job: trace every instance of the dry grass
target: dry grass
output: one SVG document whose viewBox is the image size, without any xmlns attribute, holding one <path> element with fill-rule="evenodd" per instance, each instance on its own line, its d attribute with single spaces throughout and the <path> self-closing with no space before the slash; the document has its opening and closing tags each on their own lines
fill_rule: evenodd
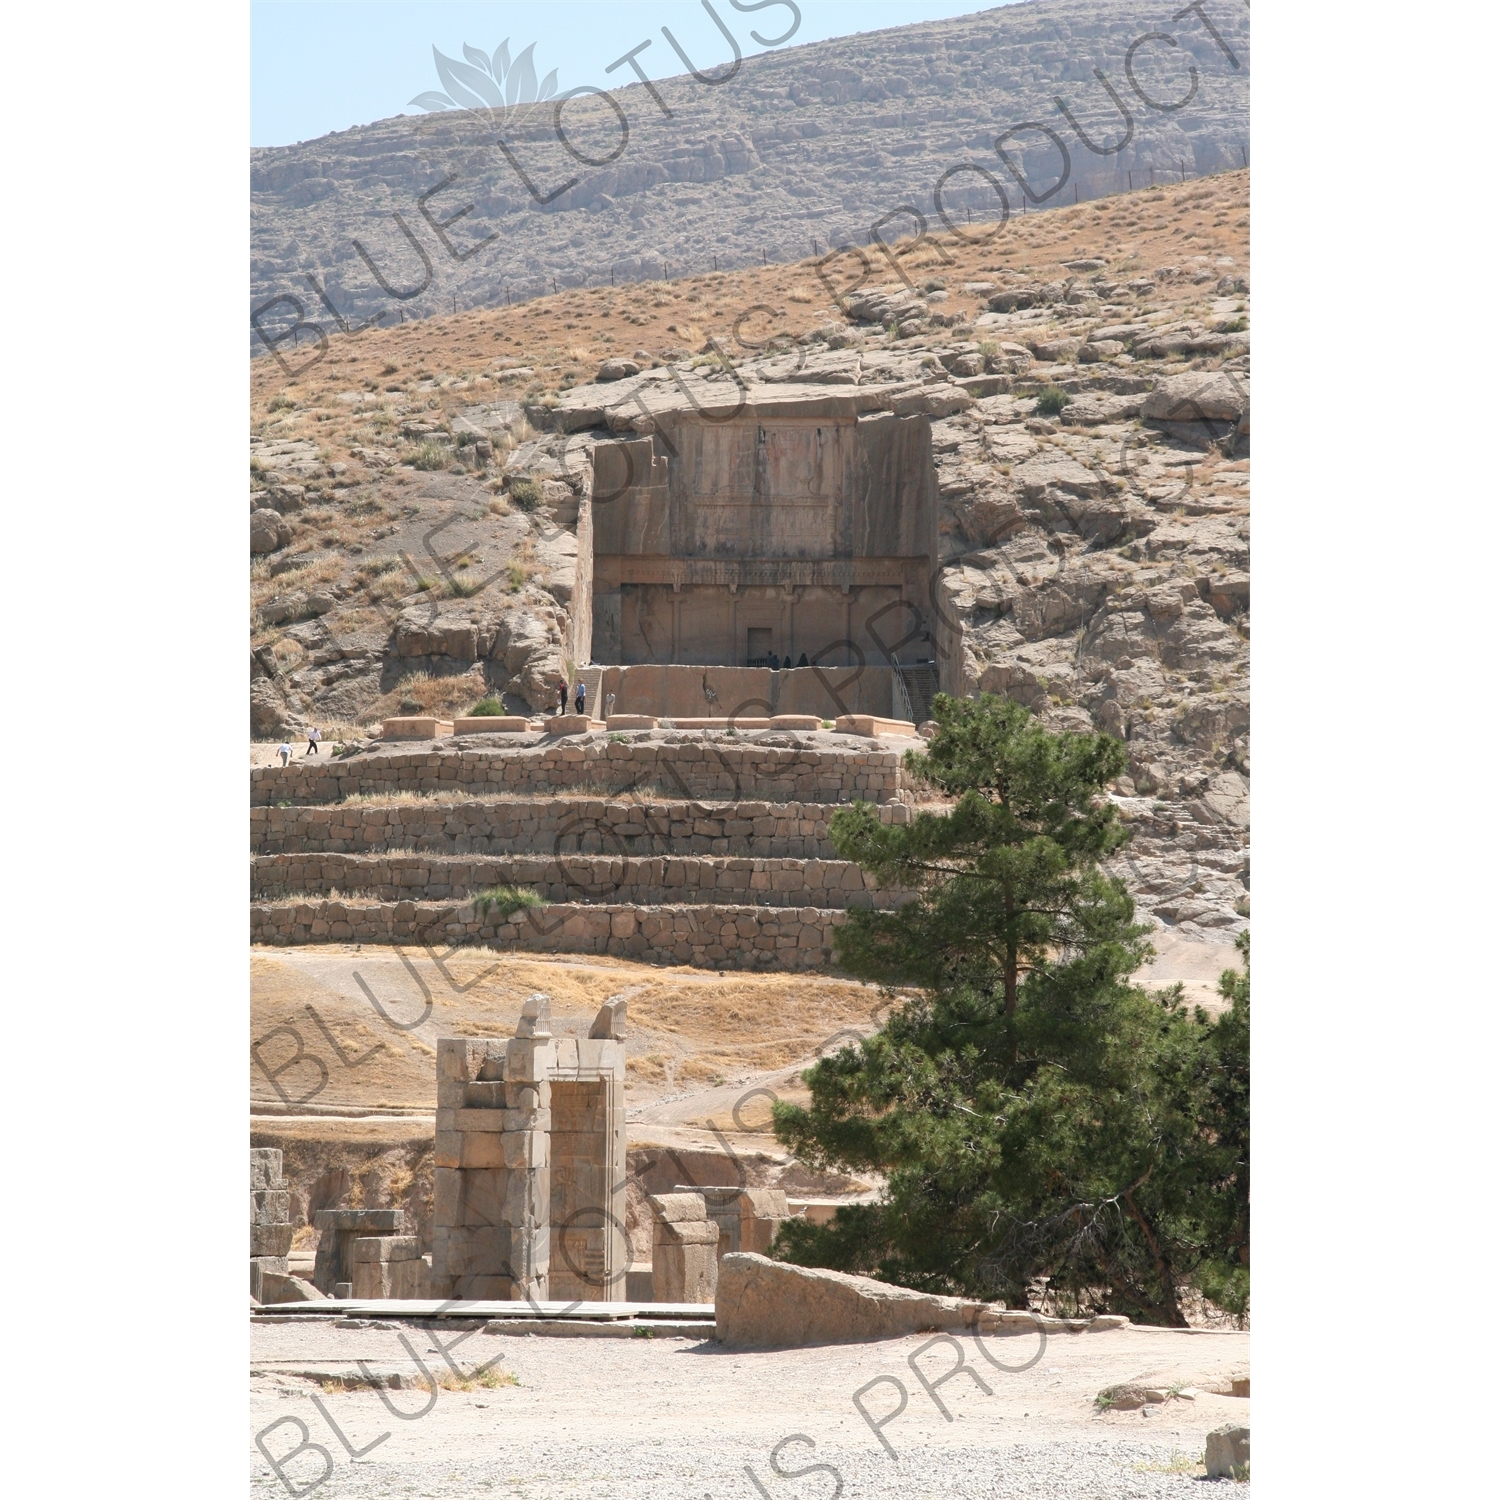
<svg viewBox="0 0 1500 1500">
<path fill-rule="evenodd" d="M 652 287 L 570 289 L 522 304 L 364 331 L 357 343 L 333 334 L 331 356 L 286 388 L 274 360 L 255 360 L 252 365 L 252 405 L 258 427 L 276 421 L 276 436 L 286 435 L 289 418 L 339 456 L 342 429 L 359 419 L 332 400 L 339 391 L 397 383 L 381 373 L 391 365 L 440 377 L 447 371 L 485 369 L 499 353 L 536 369 L 534 389 L 556 389 L 564 367 L 595 358 L 566 324 L 588 318 L 590 350 L 605 344 L 605 333 L 622 349 L 682 347 L 689 334 L 710 333 L 732 349 L 732 326 L 741 309 L 757 303 L 788 309 L 768 326 L 758 320 L 750 336 L 760 339 L 775 331 L 797 336 L 825 320 L 811 259 L 794 263 L 689 277 Z M 909 273 L 931 267 L 949 282 L 949 311 L 976 307 L 978 300 L 959 291 L 963 282 L 1022 270 L 1046 280 L 1062 261 L 1087 252 L 1102 255 L 1117 271 L 1183 263 L 1187 255 L 1232 255 L 1239 271 L 1248 265 L 1248 171 L 1240 171 L 1018 217 L 991 240 L 980 239 L 987 226 L 965 226 L 965 240 L 941 234 L 942 253 L 934 246 L 901 258 Z M 432 415 L 447 417 L 491 387 L 491 381 L 454 381 L 423 394 L 438 403 Z M 709 292 L 711 302 L 688 325 L 678 321 L 682 302 Z M 825 269 L 836 288 L 854 275 L 838 260 Z M 269 402 L 283 393 L 305 409 L 270 412 Z M 327 402 L 332 420 L 317 424 L 310 408 Z M 1182 300 L 1169 285 L 1158 301 Z"/>
<path fill-rule="evenodd" d="M 450 717 L 457 713 L 463 713 L 486 694 L 480 663 L 476 668 L 457 676 L 433 676 L 425 671 L 408 674 L 399 681 L 394 689 L 378 698 L 368 711 L 371 722 L 413 713 Z M 418 706 L 416 710 L 401 707 L 414 701 Z"/>
<path fill-rule="evenodd" d="M 357 1069 L 335 1069 L 318 1102 L 433 1107 L 433 1059 L 423 1035 L 512 1036 L 526 997 L 539 991 L 550 995 L 555 1032 L 582 1035 L 606 998 L 622 995 L 628 1000 L 627 1065 L 631 1098 L 652 1098 L 670 1079 L 731 1080 L 795 1063 L 844 1031 L 868 1032 L 875 1026 L 878 991 L 851 982 L 816 976 L 730 974 L 721 979 L 700 970 L 662 968 L 621 959 L 535 956 L 482 947 L 441 954 L 442 968 L 419 948 L 407 952 L 433 1003 L 431 1018 L 418 1035 L 389 1028 L 376 1015 L 353 977 L 357 971 L 399 1021 L 421 1014 L 425 997 L 399 956 L 388 948 L 333 945 L 319 950 L 254 950 L 251 963 L 252 1037 L 264 1037 L 277 1025 L 291 1025 L 307 1040 L 309 1003 L 352 1056 L 385 1044 Z M 760 1095 L 740 1111 L 740 1123 L 753 1130 L 765 1128 L 769 1103 Z M 284 1037 L 265 1046 L 263 1063 L 273 1069 L 294 1050 Z M 249 1058 L 252 1098 L 271 1098 L 264 1072 Z M 281 1081 L 294 1096 L 318 1080 L 290 1070 Z"/>
</svg>

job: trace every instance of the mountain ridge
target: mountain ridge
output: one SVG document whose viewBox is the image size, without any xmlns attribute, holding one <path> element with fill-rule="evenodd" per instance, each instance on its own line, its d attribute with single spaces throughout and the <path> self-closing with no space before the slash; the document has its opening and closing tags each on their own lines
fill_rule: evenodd
<svg viewBox="0 0 1500 1500">
<path fill-rule="evenodd" d="M 842 243 L 867 243 L 987 219 L 1248 164 L 1249 20 L 1223 4 L 1184 11 L 1137 0 L 1104 11 L 1081 0 L 1033 0 L 1001 9 L 785 48 L 746 58 L 711 84 L 686 73 L 571 101 L 560 134 L 553 105 L 399 117 L 299 144 L 252 150 L 252 346 L 259 353 L 300 319 L 320 327 L 401 321 L 525 299 L 565 287 L 626 282 L 803 258 Z"/>
</svg>

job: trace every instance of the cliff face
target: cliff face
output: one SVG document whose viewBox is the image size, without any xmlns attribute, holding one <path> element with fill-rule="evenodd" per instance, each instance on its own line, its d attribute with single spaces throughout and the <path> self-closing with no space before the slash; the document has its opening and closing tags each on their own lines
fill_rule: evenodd
<svg viewBox="0 0 1500 1500">
<path fill-rule="evenodd" d="M 845 242 L 863 246 L 939 225 L 996 218 L 1002 188 L 1011 209 L 1038 208 L 1247 165 L 1250 54 L 1247 11 L 1217 0 L 1174 21 L 1174 8 L 1145 0 L 1102 6 L 1082 0 L 1037 0 L 975 15 L 779 49 L 731 66 L 727 43 L 708 30 L 719 52 L 693 61 L 709 84 L 687 73 L 611 91 L 620 114 L 588 94 L 567 102 L 560 137 L 551 104 L 402 116 L 296 145 L 252 152 L 251 307 L 291 296 L 261 318 L 270 335 L 290 326 L 296 304 L 331 329 L 329 305 L 351 323 L 379 317 L 387 324 L 584 285 L 604 285 L 799 258 Z M 776 31 L 786 12 L 745 17 L 719 7 L 729 31 Z M 654 79 L 676 57 L 660 36 L 636 59 Z M 415 86 L 435 84 L 429 58 L 413 58 Z"/>
</svg>

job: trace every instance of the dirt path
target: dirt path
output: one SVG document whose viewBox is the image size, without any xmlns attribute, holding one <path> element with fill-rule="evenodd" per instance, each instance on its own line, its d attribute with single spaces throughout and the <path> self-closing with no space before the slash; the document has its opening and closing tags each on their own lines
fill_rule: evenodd
<svg viewBox="0 0 1500 1500">
<path fill-rule="evenodd" d="M 403 1421 L 372 1391 L 331 1391 L 286 1369 L 354 1373 L 357 1359 L 427 1384 L 394 1328 L 343 1329 L 312 1322 L 252 1328 L 252 1426 L 278 1460 L 295 1448 L 301 1434 L 290 1421 L 268 1433 L 277 1420 L 295 1416 L 329 1452 L 334 1481 L 324 1493 L 337 1496 L 498 1494 L 533 1497 L 757 1496 L 746 1466 L 770 1495 L 827 1496 L 837 1493 L 830 1474 L 790 1486 L 773 1472 L 772 1451 L 787 1474 L 819 1462 L 833 1465 L 848 1496 L 1193 1495 L 1207 1431 L 1228 1421 L 1249 1422 L 1249 1401 L 1201 1390 L 1248 1369 L 1249 1334 L 1132 1329 L 1096 1334 L 958 1341 L 924 1336 L 867 1344 L 781 1351 L 726 1350 L 712 1342 L 471 1336 L 449 1351 L 465 1374 L 489 1360 L 520 1383 L 466 1390 L 409 1388 L 385 1393 L 395 1412 L 427 1414 Z M 1199 1394 L 1127 1411 L 1097 1412 L 1093 1400 L 1101 1388 L 1130 1382 L 1199 1388 Z M 438 1347 L 462 1336 L 410 1329 L 410 1348 L 434 1375 L 451 1374 Z M 254 1494 L 285 1493 L 261 1452 L 250 1447 Z M 312 1399 L 315 1394 L 355 1449 L 390 1434 L 364 1457 L 352 1462 Z M 323 1461 L 306 1450 L 286 1470 L 299 1486 L 317 1477 Z M 952 1374 L 960 1351 L 973 1375 Z"/>
</svg>

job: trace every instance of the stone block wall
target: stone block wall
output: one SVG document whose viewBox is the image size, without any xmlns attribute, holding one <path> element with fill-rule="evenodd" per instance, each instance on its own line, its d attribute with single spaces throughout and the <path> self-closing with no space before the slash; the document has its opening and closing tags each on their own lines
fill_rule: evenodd
<svg viewBox="0 0 1500 1500">
<path fill-rule="evenodd" d="M 356 1299 L 418 1299 L 429 1295 L 427 1267 L 422 1258 L 419 1239 L 413 1235 L 359 1236 L 352 1241 L 352 1293 Z"/>
<path fill-rule="evenodd" d="M 354 1295 L 356 1242 L 363 1238 L 405 1236 L 405 1211 L 398 1209 L 320 1209 L 315 1213 L 313 1222 L 320 1235 L 315 1260 L 313 1282 L 315 1287 L 327 1296 L 346 1297 Z"/>
<path fill-rule="evenodd" d="M 554 793 L 565 790 L 738 801 L 746 799 L 820 804 L 862 800 L 878 803 L 906 800 L 909 790 L 898 751 L 870 748 L 825 749 L 766 745 L 684 732 L 680 739 L 636 741 L 599 734 L 559 744 L 489 750 L 385 752 L 343 760 L 253 768 L 250 774 L 253 805 L 338 803 L 355 796 L 397 793 Z"/>
<path fill-rule="evenodd" d="M 805 859 L 837 858 L 828 827 L 838 803 L 735 802 L 725 803 L 641 799 L 632 794 L 629 799 L 557 797 L 330 806 L 255 806 L 251 808 L 251 850 L 257 854 L 308 853 L 379 853 L 404 850 L 446 854 L 614 854 L 634 856 L 703 854 Z M 906 823 L 912 814 L 909 805 L 889 801 L 877 809 L 882 823 Z"/>
<path fill-rule="evenodd" d="M 781 1225 L 791 1214 L 785 1193 L 778 1189 L 749 1189 L 718 1187 L 699 1187 L 692 1190 L 703 1197 L 708 1217 L 719 1229 L 718 1255 L 743 1252 L 766 1254 Z"/>
<path fill-rule="evenodd" d="M 488 859 L 401 854 L 383 855 L 261 855 L 252 860 L 251 899 L 280 900 L 300 896 L 321 896 L 333 891 L 371 901 L 464 901 L 500 884 L 529 887 L 546 901 L 593 903 L 607 900 L 639 906 L 710 902 L 778 907 L 827 906 L 896 908 L 909 898 L 909 892 L 880 888 L 874 875 L 844 861 L 687 856 L 683 858 L 662 856 L 637 859 L 582 856 L 512 856 Z"/>
<path fill-rule="evenodd" d="M 257 1301 L 264 1301 L 262 1280 L 268 1274 L 284 1276 L 288 1273 L 288 1258 L 293 1232 L 290 1217 L 290 1190 L 283 1173 L 282 1151 L 274 1148 L 252 1148 L 250 1152 L 250 1260 L 251 1294 Z"/>
<path fill-rule="evenodd" d="M 743 969 L 825 969 L 833 966 L 832 931 L 846 919 L 842 909 L 710 905 L 642 908 L 630 905 L 559 903 L 502 916 L 496 909 L 481 915 L 470 905 L 442 905 L 413 902 L 375 903 L 323 900 L 299 902 L 253 902 L 251 910 L 251 943 L 291 946 L 336 942 L 449 946 L 482 943 L 502 950 L 609 954 L 647 962 Z"/>
<path fill-rule="evenodd" d="M 654 1302 L 712 1304 L 716 1291 L 720 1233 L 719 1225 L 709 1217 L 702 1192 L 680 1192 L 653 1196 L 649 1200 L 654 1216 L 652 1288 Z"/>
</svg>

